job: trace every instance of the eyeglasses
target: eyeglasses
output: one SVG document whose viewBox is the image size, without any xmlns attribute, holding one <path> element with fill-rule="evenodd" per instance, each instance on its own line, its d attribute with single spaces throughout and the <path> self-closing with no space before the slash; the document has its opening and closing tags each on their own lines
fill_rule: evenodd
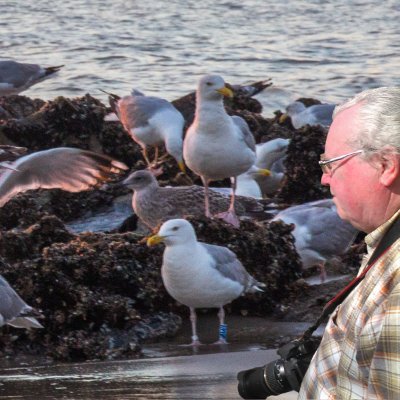
<svg viewBox="0 0 400 400">
<path fill-rule="evenodd" d="M 326 174 L 330 175 L 332 171 L 333 167 L 331 163 L 341 160 L 354 155 L 359 154 L 363 152 L 363 150 L 358 150 L 352 152 L 326 160 L 324 157 L 325 154 L 321 154 L 319 164 L 321 167 L 323 173 Z"/>
</svg>

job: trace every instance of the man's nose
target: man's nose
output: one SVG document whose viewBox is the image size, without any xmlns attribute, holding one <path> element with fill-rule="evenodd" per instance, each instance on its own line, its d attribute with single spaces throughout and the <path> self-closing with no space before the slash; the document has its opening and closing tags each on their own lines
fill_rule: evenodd
<svg viewBox="0 0 400 400">
<path fill-rule="evenodd" d="M 323 173 L 321 177 L 321 184 L 324 186 L 329 186 L 330 184 L 330 180 L 331 178 L 329 174 Z"/>
</svg>

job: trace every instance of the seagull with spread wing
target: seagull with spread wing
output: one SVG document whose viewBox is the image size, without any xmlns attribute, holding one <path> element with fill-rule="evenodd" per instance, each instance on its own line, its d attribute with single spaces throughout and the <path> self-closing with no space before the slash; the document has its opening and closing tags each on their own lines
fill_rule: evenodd
<svg viewBox="0 0 400 400">
<path fill-rule="evenodd" d="M 114 173 L 119 173 L 128 169 L 126 165 L 105 155 L 86 150 L 75 148 L 61 147 L 32 153 L 18 159 L 11 164 L 0 164 L 0 208 L 17 194 L 28 190 L 41 188 L 48 189 L 56 188 L 71 192 L 77 192 L 89 189 L 100 184 L 105 181 L 109 180 Z M 1 172 L 2 165 L 5 169 Z"/>
</svg>

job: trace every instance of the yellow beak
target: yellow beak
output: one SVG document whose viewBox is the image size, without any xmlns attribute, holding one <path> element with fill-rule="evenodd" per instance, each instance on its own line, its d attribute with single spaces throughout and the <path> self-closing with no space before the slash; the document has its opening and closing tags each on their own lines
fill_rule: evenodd
<svg viewBox="0 0 400 400">
<path fill-rule="evenodd" d="M 184 173 L 186 174 L 186 169 L 185 165 L 183 161 L 179 161 L 178 164 L 179 169 Z"/>
<path fill-rule="evenodd" d="M 271 175 L 271 171 L 268 169 L 260 169 L 257 171 L 257 175 L 265 176 L 269 176 Z"/>
<path fill-rule="evenodd" d="M 149 246 L 150 247 L 160 243 L 163 242 L 164 238 L 163 236 L 160 236 L 156 234 L 152 236 L 147 239 L 147 246 Z"/>
<path fill-rule="evenodd" d="M 233 98 L 234 94 L 232 90 L 225 86 L 223 88 L 219 89 L 217 89 L 217 92 L 221 94 L 226 97 Z"/>
<path fill-rule="evenodd" d="M 279 124 L 283 124 L 289 117 L 289 115 L 285 113 L 281 115 L 279 119 Z"/>
</svg>

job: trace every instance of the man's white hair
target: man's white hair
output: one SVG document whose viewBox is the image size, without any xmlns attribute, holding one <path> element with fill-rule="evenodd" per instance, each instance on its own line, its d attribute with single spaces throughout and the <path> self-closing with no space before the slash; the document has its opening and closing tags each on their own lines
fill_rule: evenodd
<svg viewBox="0 0 400 400">
<path fill-rule="evenodd" d="M 350 143 L 353 148 L 364 150 L 367 155 L 381 151 L 385 149 L 400 153 L 400 87 L 380 87 L 380 88 L 365 90 L 346 102 L 336 107 L 333 114 L 334 119 L 341 111 L 360 103 L 360 111 L 359 115 L 360 129 L 356 138 Z"/>
</svg>

